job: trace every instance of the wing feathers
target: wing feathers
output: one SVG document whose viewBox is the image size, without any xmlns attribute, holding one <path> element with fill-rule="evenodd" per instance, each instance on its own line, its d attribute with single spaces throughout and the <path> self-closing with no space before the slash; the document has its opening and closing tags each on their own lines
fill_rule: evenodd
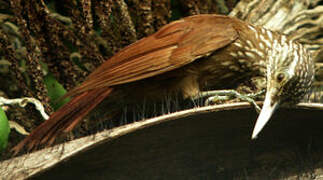
<svg viewBox="0 0 323 180">
<path fill-rule="evenodd" d="M 104 75 L 99 76 L 93 81 L 87 81 L 80 86 L 83 90 L 87 87 L 94 87 L 98 88 L 102 87 L 106 87 L 106 84 L 114 84 L 112 85 L 118 84 L 122 81 L 124 83 L 142 79 L 153 76 L 157 72 L 166 72 L 167 68 L 172 66 L 168 60 L 171 55 L 172 49 L 176 49 L 176 46 L 171 46 L 171 47 L 160 49 L 153 54 L 150 53 L 139 57 L 141 61 L 129 61 L 122 64 L 122 66 L 118 66 L 111 68 L 110 72 L 113 73 L 124 74 L 128 74 L 125 76 L 113 76 L 107 77 Z M 150 62 L 152 63 L 145 63 Z"/>
<path fill-rule="evenodd" d="M 71 91 L 68 95 L 72 96 L 95 88 L 111 86 L 135 81 L 147 78 L 179 68 L 201 57 L 206 56 L 220 48 L 224 47 L 236 39 L 238 35 L 232 24 L 238 20 L 225 16 L 215 15 L 196 15 L 173 22 L 163 27 L 159 31 L 152 35 L 128 46 L 108 60 L 93 72 L 82 85 Z"/>
</svg>

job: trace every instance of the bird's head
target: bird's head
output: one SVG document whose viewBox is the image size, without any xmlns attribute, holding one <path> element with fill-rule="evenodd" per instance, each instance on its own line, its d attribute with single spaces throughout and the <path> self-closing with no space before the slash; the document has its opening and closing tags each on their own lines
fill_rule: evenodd
<svg viewBox="0 0 323 180">
<path fill-rule="evenodd" d="M 256 138 L 258 134 L 263 128 L 269 120 L 271 116 L 277 107 L 282 104 L 295 104 L 299 102 L 310 88 L 312 84 L 314 77 L 314 63 L 311 57 L 309 52 L 301 44 L 291 41 L 287 41 L 285 36 L 282 36 L 280 40 L 274 40 L 272 48 L 268 54 L 267 59 L 267 85 L 265 99 L 262 109 L 258 118 L 252 134 L 252 139 Z"/>
</svg>

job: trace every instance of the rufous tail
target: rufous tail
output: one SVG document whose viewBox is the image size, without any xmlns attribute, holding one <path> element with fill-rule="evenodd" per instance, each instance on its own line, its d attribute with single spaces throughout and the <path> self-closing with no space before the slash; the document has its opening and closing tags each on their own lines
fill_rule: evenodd
<svg viewBox="0 0 323 180">
<path fill-rule="evenodd" d="M 56 137 L 61 134 L 71 131 L 84 117 L 104 99 L 111 93 L 113 89 L 109 87 L 103 88 L 90 90 L 82 93 L 74 97 L 67 103 L 51 115 L 49 119 L 43 123 L 33 130 L 29 136 L 28 136 L 11 150 L 15 155 L 22 150 L 22 148 L 26 146 L 29 151 L 34 148 L 42 144 L 46 144 L 50 145 L 54 143 Z"/>
</svg>

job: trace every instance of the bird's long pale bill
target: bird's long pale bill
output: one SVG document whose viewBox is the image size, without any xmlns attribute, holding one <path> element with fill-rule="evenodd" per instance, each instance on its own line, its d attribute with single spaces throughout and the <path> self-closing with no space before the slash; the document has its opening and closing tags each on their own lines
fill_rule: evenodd
<svg viewBox="0 0 323 180">
<path fill-rule="evenodd" d="M 261 111 L 256 122 L 252 135 L 252 139 L 258 138 L 257 137 L 260 132 L 264 127 L 269 120 L 275 110 L 278 106 L 279 102 L 271 102 L 273 101 L 272 97 L 273 93 L 273 91 L 267 91 L 265 98 L 265 100 Z"/>
</svg>

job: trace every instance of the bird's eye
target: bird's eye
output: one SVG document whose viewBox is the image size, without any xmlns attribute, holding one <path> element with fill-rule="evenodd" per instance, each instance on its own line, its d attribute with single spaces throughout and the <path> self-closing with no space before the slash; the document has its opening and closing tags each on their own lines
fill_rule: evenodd
<svg viewBox="0 0 323 180">
<path fill-rule="evenodd" d="M 276 78 L 278 82 L 282 82 L 285 78 L 285 74 L 283 73 L 279 73 L 276 77 Z"/>
</svg>

